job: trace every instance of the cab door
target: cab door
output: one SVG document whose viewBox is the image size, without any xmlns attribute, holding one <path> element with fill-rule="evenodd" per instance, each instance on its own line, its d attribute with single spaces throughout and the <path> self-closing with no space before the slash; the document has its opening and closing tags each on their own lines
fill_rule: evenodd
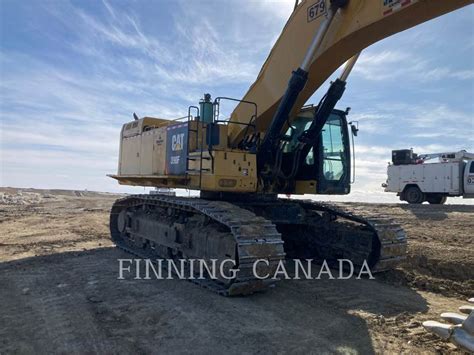
<svg viewBox="0 0 474 355">
<path fill-rule="evenodd" d="M 467 195 L 473 195 L 474 197 L 474 160 L 472 161 L 468 161 L 465 167 L 464 178 L 464 194 Z"/>
<path fill-rule="evenodd" d="M 318 153 L 315 157 L 318 169 L 317 190 L 317 194 L 347 194 L 350 192 L 351 160 L 348 127 L 344 111 L 334 110 L 324 126 L 320 136 Z"/>
<path fill-rule="evenodd" d="M 310 150 L 301 162 L 295 177 L 296 188 L 292 190 L 287 189 L 280 192 L 282 193 L 313 194 L 348 194 L 350 190 L 351 164 L 351 154 L 348 128 L 345 111 L 333 110 L 323 127 L 322 131 L 315 141 Z M 311 126 L 314 114 L 314 109 L 307 110 L 292 122 L 292 126 L 286 133 L 287 144 L 285 144 L 283 151 L 284 155 L 282 159 L 282 170 L 288 174 L 291 170 L 294 164 L 294 152 L 299 143 L 298 137 Z"/>
</svg>

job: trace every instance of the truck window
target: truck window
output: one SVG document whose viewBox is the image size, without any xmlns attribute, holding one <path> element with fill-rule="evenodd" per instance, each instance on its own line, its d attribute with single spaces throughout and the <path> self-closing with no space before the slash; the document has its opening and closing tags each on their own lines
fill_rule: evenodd
<svg viewBox="0 0 474 355">
<path fill-rule="evenodd" d="M 470 174 L 474 174 L 474 161 L 471 161 L 470 164 L 470 168 L 469 172 Z"/>
</svg>

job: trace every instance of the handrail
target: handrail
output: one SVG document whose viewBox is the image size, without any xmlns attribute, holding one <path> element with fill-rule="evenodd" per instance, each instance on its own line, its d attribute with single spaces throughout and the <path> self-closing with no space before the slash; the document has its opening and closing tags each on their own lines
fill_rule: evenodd
<svg viewBox="0 0 474 355">
<path fill-rule="evenodd" d="M 197 115 L 194 117 L 198 118 L 196 120 L 196 145 L 198 144 L 199 140 L 198 132 L 199 130 L 199 125 L 200 121 L 199 118 L 200 112 L 199 107 L 192 105 L 188 107 L 187 124 L 188 125 L 187 130 L 188 130 L 187 135 L 187 143 L 186 162 L 185 175 L 188 175 L 189 167 L 190 142 L 190 138 L 191 132 L 190 127 L 191 119 L 194 118 L 191 114 L 191 110 L 195 108 Z M 200 169 L 199 188 L 201 188 L 202 172 L 202 158 L 200 164 Z M 201 146 L 202 144 L 202 138 L 201 140 Z M 202 152 L 201 154 L 201 159 L 202 157 Z"/>
<path fill-rule="evenodd" d="M 214 99 L 214 105 L 217 105 L 218 108 L 222 99 L 223 100 L 233 101 L 250 105 L 254 106 L 255 110 L 254 115 L 253 113 L 252 118 L 253 116 L 257 117 L 257 110 L 258 108 L 256 103 L 252 101 L 243 100 L 237 99 L 235 99 L 231 97 L 221 96 L 219 96 Z M 215 121 L 219 119 L 218 114 L 219 116 L 219 110 L 217 109 L 218 110 L 214 111 L 214 119 Z"/>
<path fill-rule="evenodd" d="M 227 97 L 221 96 L 215 98 L 214 103 L 214 123 L 225 123 L 228 125 L 233 124 L 246 126 L 244 133 L 244 137 L 246 137 L 248 133 L 249 128 L 252 127 L 254 136 L 257 132 L 257 128 L 255 122 L 258 112 L 258 107 L 256 103 L 251 101 L 244 100 Z M 225 120 L 219 120 L 219 109 L 221 100 L 225 100 L 237 102 L 246 104 L 254 106 L 254 114 L 252 115 L 247 123 L 237 121 Z"/>
</svg>

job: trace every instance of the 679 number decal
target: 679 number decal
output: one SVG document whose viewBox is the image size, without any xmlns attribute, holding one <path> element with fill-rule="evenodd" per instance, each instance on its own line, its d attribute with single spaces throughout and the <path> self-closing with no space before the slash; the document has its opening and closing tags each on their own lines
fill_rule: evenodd
<svg viewBox="0 0 474 355">
<path fill-rule="evenodd" d="M 316 19 L 321 16 L 326 14 L 326 5 L 325 0 L 319 0 L 314 4 L 309 7 L 308 6 L 307 15 L 307 21 L 310 22 Z"/>
</svg>

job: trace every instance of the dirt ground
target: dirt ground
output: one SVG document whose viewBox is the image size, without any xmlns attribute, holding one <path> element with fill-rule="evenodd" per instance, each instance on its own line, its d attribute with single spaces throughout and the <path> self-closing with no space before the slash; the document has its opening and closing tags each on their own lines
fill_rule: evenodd
<svg viewBox="0 0 474 355">
<path fill-rule="evenodd" d="M 376 204 L 359 204 L 360 208 L 392 214 L 406 229 L 409 239 L 408 260 L 398 269 L 376 276 L 376 280 L 285 280 L 269 291 L 248 297 L 224 298 L 183 280 L 118 280 L 118 259 L 131 257 L 114 247 L 108 236 L 108 210 L 117 195 L 77 191 L 41 190 L 0 188 L 0 353 L 222 353 L 348 353 L 352 354 L 391 353 L 451 353 L 455 348 L 426 333 L 420 323 L 425 320 L 436 319 L 441 312 L 456 309 L 474 294 L 474 205 L 419 206 Z"/>
</svg>

